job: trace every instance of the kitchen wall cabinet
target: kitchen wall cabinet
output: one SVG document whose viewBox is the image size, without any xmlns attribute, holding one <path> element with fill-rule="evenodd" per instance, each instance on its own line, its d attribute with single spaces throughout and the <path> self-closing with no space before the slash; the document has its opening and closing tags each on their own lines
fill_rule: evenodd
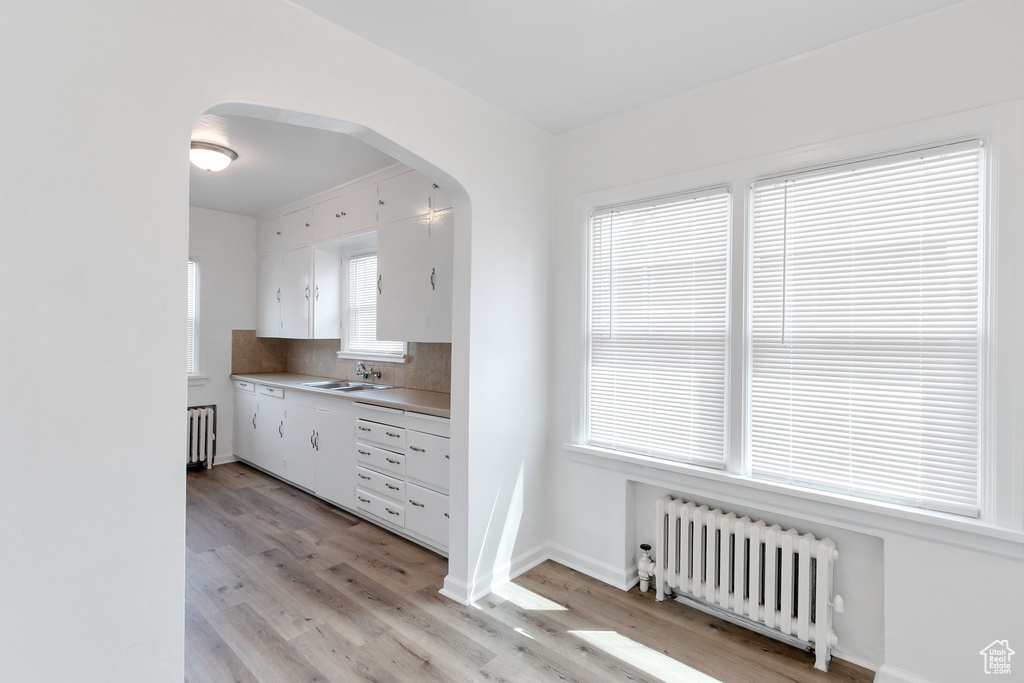
<svg viewBox="0 0 1024 683">
<path fill-rule="evenodd" d="M 280 278 L 281 299 L 280 314 L 281 318 L 280 337 L 295 339 L 309 339 L 310 314 L 312 297 L 311 266 L 311 247 L 303 247 L 282 252 Z"/>
<path fill-rule="evenodd" d="M 312 240 L 312 207 L 307 207 L 285 215 L 281 232 L 281 248 L 286 249 L 309 245 Z"/>
<path fill-rule="evenodd" d="M 378 192 L 378 205 L 379 223 L 383 225 L 413 217 L 427 215 L 430 211 L 432 192 L 432 182 L 417 171 L 408 171 L 380 182 Z"/>
<path fill-rule="evenodd" d="M 341 339 L 341 257 L 337 252 L 326 249 L 314 248 L 313 253 L 313 273 L 312 330 L 311 339 Z"/>
<path fill-rule="evenodd" d="M 313 242 L 356 234 L 376 227 L 378 211 L 378 188 L 376 183 L 347 192 L 339 196 L 317 204 L 312 207 L 312 238 Z"/>
<path fill-rule="evenodd" d="M 451 342 L 451 316 L 453 245 L 453 221 L 451 212 L 447 211 L 404 220 L 379 227 L 377 236 L 379 285 L 377 307 L 377 334 L 380 339 L 426 342 Z"/>
<path fill-rule="evenodd" d="M 281 337 L 281 274 L 282 264 L 280 252 L 259 256 L 257 262 L 257 337 Z"/>
</svg>

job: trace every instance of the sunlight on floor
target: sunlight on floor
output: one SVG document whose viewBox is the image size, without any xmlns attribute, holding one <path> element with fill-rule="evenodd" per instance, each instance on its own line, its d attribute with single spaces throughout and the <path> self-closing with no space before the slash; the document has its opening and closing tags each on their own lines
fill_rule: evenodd
<svg viewBox="0 0 1024 683">
<path fill-rule="evenodd" d="M 505 599 L 522 608 L 527 610 L 550 611 L 566 611 L 567 608 L 529 590 L 510 582 L 493 591 L 494 594 Z"/>
<path fill-rule="evenodd" d="M 716 679 L 613 631 L 597 631 L 569 630 L 569 634 L 575 636 L 638 669 L 645 671 L 658 678 L 675 683 L 721 683 Z"/>
</svg>

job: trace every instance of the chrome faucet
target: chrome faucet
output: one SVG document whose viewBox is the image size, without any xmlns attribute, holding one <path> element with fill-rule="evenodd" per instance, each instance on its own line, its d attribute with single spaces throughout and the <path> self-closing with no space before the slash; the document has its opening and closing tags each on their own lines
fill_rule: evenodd
<svg viewBox="0 0 1024 683">
<path fill-rule="evenodd" d="M 356 374 L 365 380 L 372 376 L 378 379 L 381 377 L 380 371 L 375 371 L 371 366 L 368 370 L 362 361 L 358 361 L 356 368 Z"/>
</svg>

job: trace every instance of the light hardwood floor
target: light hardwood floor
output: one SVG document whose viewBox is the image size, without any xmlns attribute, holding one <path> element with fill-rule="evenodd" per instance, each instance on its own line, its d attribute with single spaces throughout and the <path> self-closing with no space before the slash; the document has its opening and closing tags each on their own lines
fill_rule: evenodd
<svg viewBox="0 0 1024 683">
<path fill-rule="evenodd" d="M 185 622 L 186 681 L 449 681 L 688 681 L 871 681 L 872 672 L 835 659 L 827 675 L 813 669 L 813 656 L 671 601 L 656 604 L 651 593 L 623 592 L 549 561 L 468 608 L 437 595 L 447 570 L 445 559 L 247 466 L 235 463 L 188 474 Z"/>
</svg>

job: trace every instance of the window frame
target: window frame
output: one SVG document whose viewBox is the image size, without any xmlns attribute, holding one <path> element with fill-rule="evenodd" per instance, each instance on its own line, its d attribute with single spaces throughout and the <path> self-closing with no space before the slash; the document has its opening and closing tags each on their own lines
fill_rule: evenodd
<svg viewBox="0 0 1024 683">
<path fill-rule="evenodd" d="M 407 362 L 408 354 L 408 342 L 402 342 L 402 349 L 400 353 L 365 352 L 351 349 L 350 344 L 350 306 L 349 302 L 351 293 L 350 278 L 350 263 L 352 259 L 378 254 L 376 243 L 376 233 L 371 233 L 356 240 L 344 248 L 340 254 L 341 260 L 341 334 L 340 349 L 336 354 L 339 359 L 401 363 Z"/>
<path fill-rule="evenodd" d="M 1024 399 L 1024 384 L 1013 376 L 1018 336 L 1024 334 L 1024 312 L 1015 309 L 1013 249 L 998 249 L 1001 222 L 1011 218 L 1024 221 L 1024 205 L 998 199 L 1014 192 L 1024 175 L 1024 144 L 1017 141 L 1016 128 L 1024 103 L 1011 102 L 820 143 L 701 167 L 652 180 L 575 195 L 570 216 L 576 227 L 569 239 L 574 258 L 568 263 L 573 278 L 572 325 L 576 328 L 564 356 L 571 365 L 572 380 L 564 390 L 555 387 L 555 399 L 568 401 L 560 439 L 562 455 L 570 461 L 620 473 L 628 481 L 640 482 L 776 513 L 833 524 L 875 535 L 894 531 L 939 540 L 1003 556 L 1024 557 L 1024 460 L 1014 457 L 1024 445 L 1024 435 L 1017 433 L 1009 406 Z M 747 189 L 758 179 L 827 168 L 899 153 L 975 140 L 982 141 L 986 148 L 982 267 L 985 277 L 981 285 L 982 356 L 980 409 L 983 415 L 980 437 L 978 519 L 754 479 L 745 465 L 749 393 L 746 380 L 751 342 L 746 320 L 749 310 L 751 223 L 749 193 L 734 191 L 731 265 L 732 329 L 730 425 L 730 453 L 725 470 L 715 470 L 589 446 L 586 431 L 586 337 L 589 272 L 589 216 L 593 208 L 728 182 Z M 1010 231 L 1001 241 L 1024 246 Z M 1009 293 L 1001 298 L 993 294 L 1002 287 Z"/>
</svg>

